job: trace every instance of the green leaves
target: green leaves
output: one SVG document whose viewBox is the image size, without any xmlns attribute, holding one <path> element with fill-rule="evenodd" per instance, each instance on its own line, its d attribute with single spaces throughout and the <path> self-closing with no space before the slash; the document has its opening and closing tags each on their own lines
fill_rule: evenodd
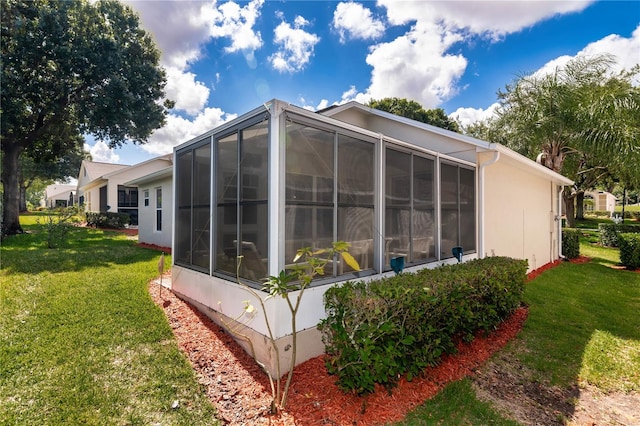
<svg viewBox="0 0 640 426">
<path fill-rule="evenodd" d="M 17 201 L 13 195 L 17 188 L 9 176 L 18 174 L 17 158 L 26 150 L 31 157 L 53 163 L 70 151 L 82 146 L 82 134 L 91 133 L 115 147 L 127 142 L 144 143 L 153 131 L 164 124 L 168 108 L 160 102 L 164 98 L 165 72 L 159 63 L 160 53 L 147 33 L 140 28 L 137 16 L 129 7 L 117 1 L 104 1 L 2 0 L 1 45 L 2 65 L 0 78 L 2 82 L 0 126 L 2 142 L 5 219 L 3 225 L 5 229 L 19 229 Z"/>
<path fill-rule="evenodd" d="M 391 387 L 403 373 L 410 379 L 421 373 L 426 366 L 438 364 L 442 354 L 455 351 L 454 339 L 472 340 L 477 330 L 491 330 L 519 305 L 524 287 L 526 262 L 507 258 L 492 257 L 463 264 L 424 270 L 414 274 L 409 273 L 370 282 L 348 282 L 338 287 L 333 287 L 325 293 L 325 309 L 328 317 L 319 324 L 328 357 L 326 364 L 329 373 L 337 375 L 340 387 L 359 393 L 373 391 L 376 382 Z"/>
</svg>

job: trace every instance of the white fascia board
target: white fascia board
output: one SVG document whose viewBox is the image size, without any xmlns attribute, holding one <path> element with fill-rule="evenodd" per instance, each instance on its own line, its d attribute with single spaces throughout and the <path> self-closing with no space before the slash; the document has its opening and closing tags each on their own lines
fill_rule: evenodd
<svg viewBox="0 0 640 426">
<path fill-rule="evenodd" d="M 518 153 L 503 145 L 496 143 L 492 143 L 490 149 L 491 150 L 500 152 L 501 154 L 530 169 L 535 173 L 547 177 L 552 180 L 555 184 L 563 186 L 571 186 L 575 183 L 570 179 Z"/>
<path fill-rule="evenodd" d="M 139 186 L 145 183 L 150 182 L 169 177 L 173 176 L 173 165 L 141 177 L 126 182 L 122 185 L 129 186 Z"/>
<path fill-rule="evenodd" d="M 95 187 L 99 187 L 103 186 L 108 183 L 108 180 L 104 179 L 102 177 L 95 179 L 80 187 L 78 187 L 78 190 L 80 190 L 84 192 L 90 189 Z"/>
<path fill-rule="evenodd" d="M 113 172 L 108 173 L 100 177 L 104 179 L 108 179 L 119 174 L 125 173 L 130 171 L 135 168 L 155 161 L 167 161 L 170 165 L 173 160 L 173 155 L 165 154 L 166 155 L 159 156 L 124 168 Z"/>
</svg>

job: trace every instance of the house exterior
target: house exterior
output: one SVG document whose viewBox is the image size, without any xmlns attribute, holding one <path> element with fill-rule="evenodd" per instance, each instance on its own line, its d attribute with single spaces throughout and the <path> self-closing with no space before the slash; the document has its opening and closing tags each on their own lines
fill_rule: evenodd
<svg viewBox="0 0 640 426">
<path fill-rule="evenodd" d="M 66 207 L 74 205 L 74 198 L 76 191 L 76 185 L 55 184 L 45 187 L 44 206 L 48 208 Z"/>
<path fill-rule="evenodd" d="M 174 149 L 174 224 L 172 289 L 224 326 L 251 338 L 256 358 L 273 371 L 277 361 L 267 342 L 267 323 L 261 315 L 247 316 L 244 300 L 256 307 L 262 306 L 238 281 L 260 290 L 263 278 L 276 275 L 290 265 L 298 247 L 329 247 L 333 241 L 347 241 L 362 270 L 356 271 L 337 259 L 326 268 L 324 276 L 306 290 L 299 309 L 297 364 L 322 353 L 324 349 L 316 325 L 325 315 L 322 296 L 329 287 L 347 280 L 369 280 L 391 274 L 390 259 L 403 257 L 406 271 L 458 262 L 453 251 L 462 250 L 461 261 L 498 254 L 528 260 L 530 270 L 559 259 L 561 251 L 561 192 L 572 181 L 498 144 L 489 143 L 350 102 L 315 114 L 275 99 Z M 284 299 L 264 297 L 263 304 L 268 323 L 279 347 L 281 366 L 286 365 L 292 333 L 290 313 Z M 249 350 L 246 340 L 238 340 Z"/>
<path fill-rule="evenodd" d="M 171 165 L 171 154 L 155 158 L 132 166 L 95 162 L 83 160 L 78 177 L 78 190 L 79 204 L 84 206 L 85 212 L 111 212 L 126 213 L 131 215 L 131 225 L 138 225 L 138 187 L 125 185 L 125 183 L 165 168 Z"/>
<path fill-rule="evenodd" d="M 138 190 L 138 243 L 144 243 L 171 249 L 173 233 L 172 221 L 173 207 L 173 168 L 172 164 L 167 167 L 125 183 L 126 186 L 136 186 Z"/>
<path fill-rule="evenodd" d="M 616 201 L 616 197 L 612 194 L 608 192 L 604 191 L 585 191 L 585 200 L 590 198 L 594 204 L 585 206 L 585 211 L 606 211 L 612 213 L 615 211 Z"/>
</svg>

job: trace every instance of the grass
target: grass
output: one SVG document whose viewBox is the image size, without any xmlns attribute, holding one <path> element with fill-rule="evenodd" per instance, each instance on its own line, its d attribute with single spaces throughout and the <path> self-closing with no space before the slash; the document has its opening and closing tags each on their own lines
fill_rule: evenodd
<svg viewBox="0 0 640 426">
<path fill-rule="evenodd" d="M 464 425 L 482 425 L 511 426 L 519 424 L 503 418 L 494 409 L 490 403 L 478 401 L 474 390 L 469 379 L 463 379 L 447 386 L 432 399 L 419 407 L 407 416 L 404 421 L 396 424 L 404 426 L 433 425 L 451 426 Z"/>
<path fill-rule="evenodd" d="M 104 231 L 78 228 L 73 230 L 67 241 L 57 249 L 46 249 L 46 236 L 36 221 L 40 214 L 21 217 L 22 226 L 30 233 L 5 239 L 2 244 L 0 278 L 0 420 L 3 425 L 42 424 L 215 424 L 215 410 L 206 397 L 187 361 L 179 349 L 164 314 L 152 301 L 147 291 L 147 284 L 157 273 L 158 252 L 138 247 L 126 236 Z M 176 399 L 180 407 L 171 408 Z"/>
<path fill-rule="evenodd" d="M 625 207 L 625 211 L 636 211 L 636 212 L 640 211 L 640 204 L 637 204 L 633 205 L 626 205 Z M 615 207 L 615 211 L 617 212 L 621 212 L 622 210 L 622 206 L 620 205 Z"/>
<path fill-rule="evenodd" d="M 592 262 L 585 264 L 564 263 L 543 273 L 527 285 L 524 297 L 530 308 L 529 317 L 517 339 L 503 350 L 511 352 L 533 375 L 532 380 L 543 384 L 567 388 L 577 384 L 589 384 L 605 392 L 640 392 L 640 323 L 637 319 L 640 308 L 640 274 L 614 268 L 619 265 L 619 250 L 597 246 L 591 243 L 597 240 L 597 232 L 583 232 L 581 243 L 581 254 L 592 257 Z M 510 424 L 485 403 L 477 400 L 469 379 L 449 384 L 437 397 L 414 410 L 401 425 L 456 424 Z"/>
<path fill-rule="evenodd" d="M 156 275 L 157 252 L 137 247 L 126 236 L 92 229 L 74 229 L 67 242 L 56 249 L 46 249 L 46 238 L 36 220 L 41 214 L 22 217 L 22 225 L 31 233 L 6 239 L 1 247 L 0 297 L 0 425 L 27 424 L 216 424 L 215 412 L 178 347 L 163 313 L 152 302 L 147 291 L 147 282 Z M 564 387 L 586 382 L 605 391 L 640 392 L 640 322 L 635 320 L 640 309 L 640 274 L 611 268 L 619 264 L 618 250 L 594 246 L 598 234 L 584 227 L 580 252 L 594 259 L 589 264 L 565 263 L 542 274 L 527 286 L 524 299 L 530 306 L 530 315 L 517 341 L 505 348 L 535 374 L 534 381 Z M 478 401 L 470 381 L 466 379 L 449 385 L 437 396 L 409 414 L 401 425 L 516 424 L 503 418 L 487 403 Z M 176 399 L 180 408 L 170 408 Z"/>
</svg>

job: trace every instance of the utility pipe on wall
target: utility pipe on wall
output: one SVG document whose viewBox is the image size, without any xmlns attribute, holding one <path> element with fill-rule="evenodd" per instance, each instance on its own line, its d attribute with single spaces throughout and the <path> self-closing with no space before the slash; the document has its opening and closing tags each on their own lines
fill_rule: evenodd
<svg viewBox="0 0 640 426">
<path fill-rule="evenodd" d="M 497 162 L 500 157 L 500 151 L 494 151 L 494 155 L 492 159 L 486 161 L 480 164 L 479 175 L 478 190 L 479 194 L 478 199 L 478 212 L 479 216 L 478 221 L 479 225 L 478 234 L 478 258 L 484 258 L 486 253 L 485 252 L 485 168 Z"/>
<path fill-rule="evenodd" d="M 561 259 L 563 258 L 562 249 L 562 214 L 563 196 L 564 186 L 559 186 L 558 199 L 558 212 L 557 217 L 557 229 L 558 251 L 558 258 Z"/>
</svg>

